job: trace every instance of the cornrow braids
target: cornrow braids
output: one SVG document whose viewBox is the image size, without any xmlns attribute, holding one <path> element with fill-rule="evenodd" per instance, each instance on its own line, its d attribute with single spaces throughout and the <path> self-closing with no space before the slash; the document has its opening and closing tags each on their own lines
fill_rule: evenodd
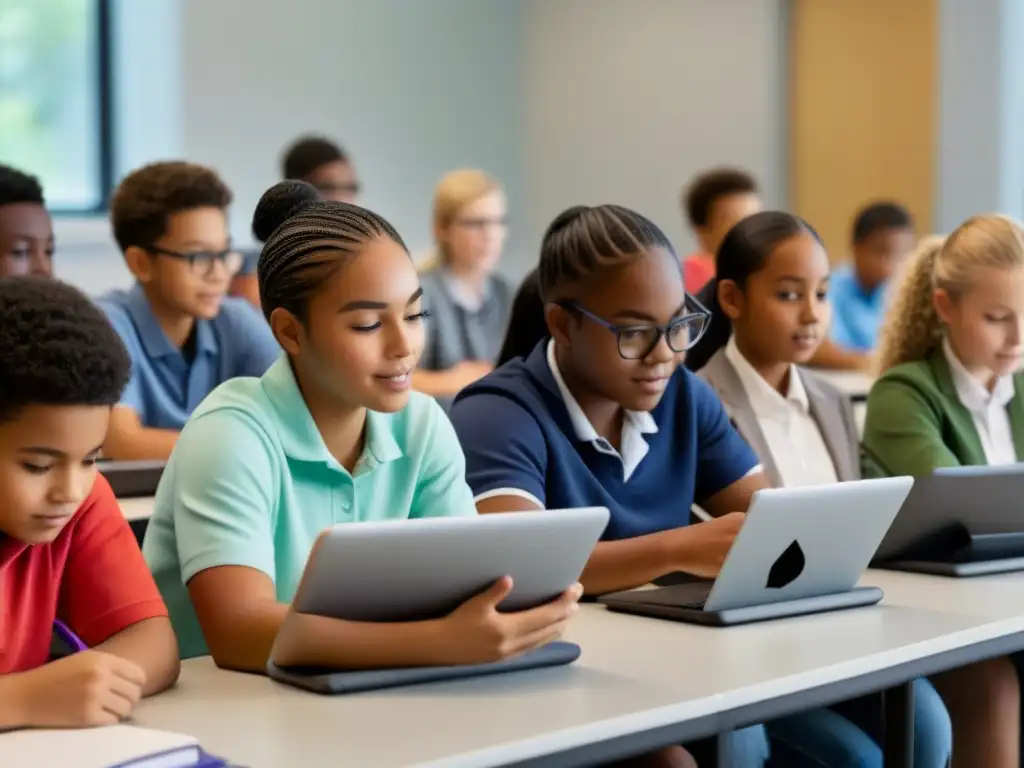
<svg viewBox="0 0 1024 768">
<path fill-rule="evenodd" d="M 653 248 L 663 248 L 675 257 L 675 251 L 665 234 L 652 222 L 640 214 L 621 206 L 608 204 L 592 207 L 578 206 L 565 210 L 552 222 L 544 236 L 538 270 L 541 295 L 545 303 L 566 299 L 568 289 L 587 285 L 611 271 L 628 263 Z"/>
<path fill-rule="evenodd" d="M 341 256 L 351 255 L 368 242 L 380 237 L 388 237 L 408 252 L 406 245 L 394 227 L 378 214 L 356 205 L 320 199 L 316 189 L 303 181 L 282 181 L 270 188 L 259 201 L 253 219 L 253 235 L 264 244 L 258 262 L 257 273 L 262 309 L 268 319 L 275 308 L 282 307 L 304 321 L 309 298 L 337 269 Z"/>
</svg>

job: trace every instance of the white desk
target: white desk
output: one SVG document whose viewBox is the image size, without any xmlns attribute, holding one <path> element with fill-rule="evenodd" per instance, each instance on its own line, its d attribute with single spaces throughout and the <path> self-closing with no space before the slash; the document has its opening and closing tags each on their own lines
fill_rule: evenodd
<svg viewBox="0 0 1024 768">
<path fill-rule="evenodd" d="M 873 376 L 867 373 L 858 371 L 842 371 L 818 369 L 811 369 L 813 373 L 828 382 L 850 395 L 854 400 L 859 402 L 865 400 L 875 380 Z"/>
<path fill-rule="evenodd" d="M 581 611 L 568 638 L 583 645 L 583 657 L 570 667 L 347 696 L 323 697 L 287 688 L 262 677 L 219 671 L 208 658 L 186 661 L 178 689 L 142 703 L 136 715 L 138 724 L 195 735 L 210 751 L 252 768 L 274 768 L 301 765 L 443 766 L 586 765 L 689 740 L 901 684 L 910 679 L 1024 647 L 1024 615 L 994 619 L 903 607 L 881 606 L 721 630 L 613 614 L 591 604 Z"/>
<path fill-rule="evenodd" d="M 133 498 L 117 499 L 118 503 L 125 518 L 130 521 L 143 520 L 148 520 L 152 515 L 154 502 L 154 498 L 150 497 L 145 497 L 141 498 Z"/>
<path fill-rule="evenodd" d="M 904 572 L 869 569 L 862 580 L 862 584 L 882 587 L 885 603 L 895 606 L 904 606 L 977 618 L 984 620 L 1007 620 L 1024 613 L 1024 573 L 1019 572 L 967 578 L 954 578 Z"/>
</svg>

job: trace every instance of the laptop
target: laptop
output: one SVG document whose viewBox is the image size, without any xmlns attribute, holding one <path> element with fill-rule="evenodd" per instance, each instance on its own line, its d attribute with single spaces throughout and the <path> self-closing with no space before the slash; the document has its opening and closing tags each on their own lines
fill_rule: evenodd
<svg viewBox="0 0 1024 768">
<path fill-rule="evenodd" d="M 347 524 L 337 525 L 322 532 L 313 547 L 288 615 L 310 614 L 362 622 L 411 622 L 442 618 L 505 575 L 512 576 L 513 590 L 498 607 L 506 612 L 534 608 L 555 599 L 578 580 L 610 517 L 607 507 L 586 508 Z M 346 693 L 424 682 L 569 663 L 579 657 L 580 649 L 571 643 L 554 643 L 528 655 L 493 664 L 407 669 L 345 671 L 279 667 L 271 657 L 267 673 L 278 681 L 322 693 Z"/>
<path fill-rule="evenodd" d="M 910 495 L 882 542 L 873 562 L 874 567 L 957 577 L 966 577 L 1024 570 L 1024 508 L 1020 505 L 1024 494 L 1024 463 L 1000 466 L 975 466 L 937 469 L 932 475 L 918 478 Z"/>
<path fill-rule="evenodd" d="M 134 498 L 154 496 L 165 467 L 165 461 L 100 461 L 97 465 L 100 472 L 109 483 L 116 498 Z"/>
<path fill-rule="evenodd" d="M 880 588 L 855 586 L 911 490 L 914 481 L 909 476 L 876 480 L 864 480 L 821 486 L 756 491 L 743 524 L 715 580 L 612 593 L 598 600 L 614 611 L 714 626 L 726 626 L 874 604 L 883 598 Z"/>
</svg>

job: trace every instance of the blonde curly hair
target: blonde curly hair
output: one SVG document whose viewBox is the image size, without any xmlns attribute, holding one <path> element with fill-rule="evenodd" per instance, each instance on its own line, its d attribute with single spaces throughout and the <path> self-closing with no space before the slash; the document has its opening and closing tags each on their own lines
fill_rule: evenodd
<svg viewBox="0 0 1024 768">
<path fill-rule="evenodd" d="M 955 298 L 970 287 L 970 269 L 977 266 L 1008 268 L 1024 268 L 1024 230 L 1019 223 L 1008 217 L 1000 215 L 980 215 L 968 219 L 947 237 L 933 236 L 924 238 L 910 257 L 884 325 L 879 356 L 879 374 L 897 365 L 922 359 L 940 344 L 942 337 L 942 325 L 934 304 L 934 291 L 942 289 Z"/>
</svg>

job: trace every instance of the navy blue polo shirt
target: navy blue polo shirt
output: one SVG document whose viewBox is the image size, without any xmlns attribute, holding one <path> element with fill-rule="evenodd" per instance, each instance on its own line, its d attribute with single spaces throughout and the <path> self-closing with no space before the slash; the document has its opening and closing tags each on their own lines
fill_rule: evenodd
<svg viewBox="0 0 1024 768">
<path fill-rule="evenodd" d="M 459 393 L 450 415 L 467 458 L 467 479 L 477 499 L 501 495 L 522 495 L 550 509 L 605 505 L 612 513 L 603 540 L 630 538 L 688 525 L 691 505 L 705 501 L 758 467 L 756 456 L 731 425 L 722 404 L 705 383 L 681 366 L 673 375 L 657 407 L 649 414 L 628 414 L 634 430 L 648 445 L 635 467 L 595 434 L 585 434 L 579 422 L 581 412 L 553 369 L 554 360 L 543 341 L 525 360 L 516 358 Z"/>
<path fill-rule="evenodd" d="M 227 297 L 223 299 L 218 315 L 210 320 L 196 320 L 196 355 L 189 362 L 180 349 L 171 342 L 160 326 L 141 287 L 137 284 L 128 292 L 112 292 L 98 301 L 125 345 L 132 359 L 132 373 L 119 405 L 135 410 L 143 427 L 180 430 L 199 403 L 217 386 L 232 378 L 241 376 L 260 377 L 281 354 L 281 350 L 264 318 L 246 300 Z"/>
</svg>

